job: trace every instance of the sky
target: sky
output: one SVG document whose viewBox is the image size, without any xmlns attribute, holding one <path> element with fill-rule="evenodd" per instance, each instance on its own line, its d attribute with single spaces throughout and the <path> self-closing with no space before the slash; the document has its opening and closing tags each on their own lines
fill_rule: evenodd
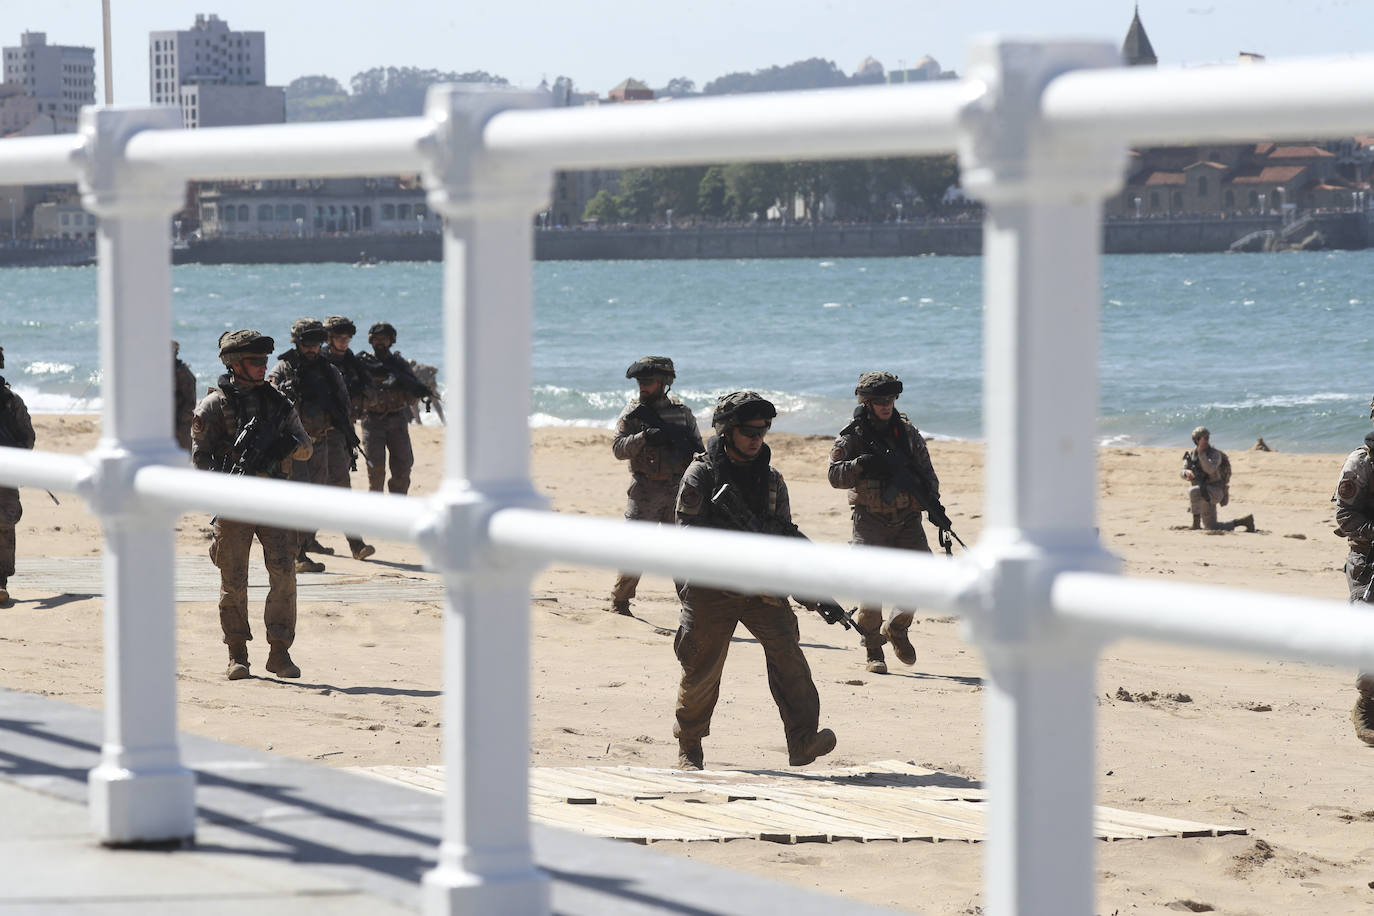
<svg viewBox="0 0 1374 916">
<path fill-rule="evenodd" d="M 715 77 L 818 57 L 833 61 L 848 74 L 870 55 L 892 70 L 930 55 L 947 70 L 962 71 L 971 37 L 990 32 L 1019 37 L 1093 37 L 1121 45 L 1133 13 L 1133 3 L 1122 0 L 967 0 L 955 3 L 924 0 L 695 0 L 675 3 L 592 0 L 535 3 L 522 0 L 210 0 L 197 4 L 166 0 L 111 0 L 115 104 L 148 104 L 148 32 L 191 28 L 196 13 L 216 13 L 234 30 L 266 32 L 268 84 L 285 85 L 301 75 L 331 75 L 347 88 L 351 75 L 380 65 L 462 72 L 485 70 L 522 87 L 568 75 L 579 90 L 602 93 L 629 76 L 659 88 L 675 77 L 691 78 L 699 89 Z M 1141 0 L 1140 15 L 1162 66 L 1229 62 L 1242 51 L 1283 58 L 1374 53 L 1374 0 Z M 24 30 L 46 32 L 48 43 L 96 48 L 97 102 L 104 99 L 101 0 L 0 0 L 0 45 L 17 46 Z"/>
</svg>

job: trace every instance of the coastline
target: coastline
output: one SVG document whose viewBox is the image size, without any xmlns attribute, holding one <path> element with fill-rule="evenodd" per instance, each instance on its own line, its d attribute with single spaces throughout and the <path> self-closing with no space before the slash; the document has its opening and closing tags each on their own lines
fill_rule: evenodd
<svg viewBox="0 0 1374 916">
<path fill-rule="evenodd" d="M 1351 735 L 1352 671 L 1137 642 L 1106 646 L 1098 670 L 1098 803 L 1134 811 L 1246 827 L 1250 835 L 1098 843 L 1098 911 L 1169 910 L 1181 901 L 1200 901 L 1224 912 L 1365 913 L 1374 825 L 1360 790 L 1371 752 Z M 336 766 L 438 764 L 441 604 L 406 597 L 407 584 L 434 582 L 416 547 L 383 542 L 370 562 L 325 556 L 326 572 L 302 581 L 378 584 L 386 597 L 363 601 L 320 600 L 318 587 L 302 600 L 295 656 L 305 675 L 296 683 L 261 677 L 227 683 L 213 590 L 176 606 L 180 726 L 190 732 Z M 1254 512 L 1260 531 L 1217 535 L 1176 529 L 1189 521 L 1176 448 L 1099 450 L 1099 521 L 1103 543 L 1123 560 L 1125 573 L 1342 599 L 1344 543 L 1331 535 L 1331 495 L 1344 455 L 1229 451 L 1235 471 L 1227 518 Z M 532 766 L 670 766 L 676 758 L 671 715 L 678 668 L 670 646 L 678 608 L 670 580 L 648 575 L 627 619 L 603 611 L 614 572 L 556 564 L 538 574 L 531 604 Z M 822 720 L 840 735 L 837 751 L 810 769 L 898 759 L 976 779 L 982 775 L 983 666 L 953 618 L 917 613 L 917 665 L 868 676 L 853 636 L 800 613 L 802 640 L 821 696 Z M 70 568 L 99 560 L 99 528 L 74 494 L 55 507 L 41 491 L 24 489 L 13 606 L 2 610 L 0 685 L 96 708 L 102 704 L 101 599 L 78 588 L 32 589 L 22 573 L 26 560 L 71 558 Z M 982 843 L 850 843 L 787 846 L 744 839 L 724 844 L 660 842 L 654 848 L 906 910 L 952 915 L 985 904 L 981 886 Z M 619 518 L 629 474 L 610 452 L 610 431 L 590 428 L 536 428 L 532 436 L 532 475 L 555 511 Z M 786 768 L 783 741 L 757 645 L 742 631 L 732 649 L 706 757 L 713 768 Z M 797 522 L 813 539 L 844 543 L 850 526 L 843 495 L 824 479 L 831 436 L 770 435 L 774 461 L 786 477 Z M 961 537 L 973 546 L 983 526 L 981 444 L 935 440 L 930 445 L 944 501 Z M 98 416 L 35 416 L 40 448 L 78 453 L 95 446 Z M 413 496 L 432 495 L 441 469 L 443 429 L 412 426 L 417 459 Z M 206 564 L 207 518 L 187 515 L 177 522 L 176 553 Z M 267 648 L 260 639 L 249 645 L 256 676 Z M 342 549 L 342 533 L 321 531 L 321 542 Z M 250 618 L 259 629 L 261 595 L 254 594 Z"/>
</svg>

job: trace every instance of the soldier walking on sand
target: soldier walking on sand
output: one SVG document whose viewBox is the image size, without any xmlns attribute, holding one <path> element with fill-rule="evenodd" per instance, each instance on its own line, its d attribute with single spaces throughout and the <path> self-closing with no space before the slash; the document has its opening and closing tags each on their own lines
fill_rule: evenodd
<svg viewBox="0 0 1374 916">
<path fill-rule="evenodd" d="M 8 589 L 8 581 L 15 573 L 16 527 L 22 516 L 22 507 L 18 488 L 0 486 L 0 607 L 10 606 L 11 599 Z M 12 390 L 4 378 L 0 376 L 0 447 L 33 449 L 36 439 L 29 414 L 22 398 Z M 4 350 L 0 346 L 0 369 L 4 368 Z"/>
<path fill-rule="evenodd" d="M 287 478 L 291 460 L 308 461 L 314 449 L 291 401 L 265 382 L 267 358 L 274 348 L 274 341 L 254 330 L 244 329 L 224 333 L 220 339 L 219 357 L 228 371 L 219 377 L 217 385 L 197 406 L 192 423 L 192 460 L 198 469 L 273 478 Z M 270 581 L 264 609 L 264 622 L 270 650 L 265 669 L 284 678 L 300 678 L 300 671 L 288 652 L 294 641 L 297 611 L 295 570 L 296 532 L 264 524 L 215 518 L 209 557 L 221 572 L 220 621 L 229 656 L 227 679 L 236 680 L 250 677 L 247 644 L 252 638 L 247 606 L 248 562 L 254 536 L 259 540 Z"/>
<path fill-rule="evenodd" d="M 1239 526 L 1250 532 L 1256 531 L 1253 514 L 1227 522 L 1218 522 L 1217 509 L 1228 504 L 1231 467 L 1227 454 L 1210 446 L 1210 430 L 1201 426 L 1192 431 L 1193 450 L 1185 452 L 1180 477 L 1193 483 L 1189 490 L 1190 508 L 1192 515 L 1192 529 L 1230 531 Z"/>
<path fill-rule="evenodd" d="M 863 372 L 854 391 L 859 401 L 851 423 L 840 432 L 830 454 L 828 478 L 833 488 L 847 489 L 852 521 L 852 543 L 931 552 L 921 519 L 922 509 L 931 512 L 932 519 L 947 519 L 939 502 L 939 482 L 924 439 L 905 414 L 896 411 L 895 402 L 903 390 L 903 383 L 892 372 Z M 890 620 L 884 624 L 881 604 L 861 604 L 855 619 L 864 634 L 867 671 L 877 674 L 888 673 L 882 644 L 890 642 L 899 661 L 912 666 L 917 655 L 907 633 L 914 619 L 914 609 L 893 609 Z"/>
<path fill-rule="evenodd" d="M 312 453 L 307 461 L 298 461 L 293 465 L 291 479 L 303 482 L 327 484 L 334 470 L 330 465 L 331 453 L 326 444 L 326 436 L 332 429 L 351 434 L 348 394 L 341 373 L 320 353 L 326 337 L 324 325 L 317 319 L 306 317 L 291 323 L 290 335 L 295 347 L 282 353 L 267 377 L 267 382 L 291 400 L 312 443 Z M 332 555 L 333 550 L 320 545 L 314 531 L 300 531 L 295 566 L 297 572 L 322 572 L 325 568 L 324 564 L 309 558 L 307 551 Z"/>
<path fill-rule="evenodd" d="M 700 770 L 704 765 L 702 739 L 708 735 L 730 642 L 738 624 L 743 624 L 764 650 L 769 687 L 783 723 L 791 766 L 803 766 L 831 752 L 837 744 L 832 730 L 818 728 L 820 702 L 809 667 L 800 646 L 798 619 L 785 597 L 736 593 L 680 580 L 676 584 L 681 603 L 680 622 L 673 649 L 682 669 L 676 705 L 674 733 L 679 742 L 679 769 Z M 714 435 L 683 474 L 677 504 L 678 525 L 744 530 L 713 500 L 727 484 L 738 493 L 748 514 L 782 528 L 791 528 L 790 499 L 782 475 L 770 465 L 770 451 L 763 441 L 777 412 L 774 405 L 753 391 L 739 391 L 720 397 L 713 413 Z"/>
<path fill-rule="evenodd" d="M 189 453 L 192 447 L 191 436 L 191 424 L 196 402 L 196 377 L 187 364 L 179 358 L 179 342 L 173 340 L 174 372 L 174 430 L 178 445 Z"/>
<path fill-rule="evenodd" d="M 1337 503 L 1336 533 L 1348 539 L 1349 548 L 1344 567 L 1350 604 L 1374 604 L 1374 592 L 1370 590 L 1371 578 L 1374 574 L 1374 430 L 1366 434 L 1362 446 L 1352 451 L 1345 461 L 1333 500 Z M 1374 746 L 1374 671 L 1360 671 L 1356 679 L 1357 698 L 1352 714 L 1356 737 L 1365 744 Z M 1374 400 L 1372 400 L 1370 417 L 1374 420 Z"/>
<path fill-rule="evenodd" d="M 322 349 L 322 355 L 341 373 L 349 398 L 347 430 L 332 425 L 325 436 L 325 447 L 329 452 L 326 484 L 351 489 L 351 470 L 356 469 L 355 450 L 360 449 L 360 442 L 353 430 L 353 421 L 361 416 L 364 392 L 369 383 L 369 376 L 358 357 L 350 349 L 351 340 L 356 333 L 356 327 L 350 319 L 342 316 L 329 316 L 323 322 L 328 338 L 328 345 Z M 347 540 L 354 559 L 362 560 L 375 554 L 375 548 L 357 535 L 349 534 Z"/>
<path fill-rule="evenodd" d="M 663 356 L 645 356 L 631 364 L 626 371 L 626 378 L 636 380 L 639 391 L 638 398 L 623 410 L 617 421 L 612 449 L 616 459 L 628 461 L 632 477 L 627 493 L 626 520 L 672 524 L 674 518 L 678 489 L 682 475 L 694 456 L 705 449 L 691 408 L 667 394 L 675 379 L 675 368 L 671 359 Z M 629 603 L 635 596 L 640 575 L 623 572 L 618 575 L 611 593 L 611 611 L 630 617 Z"/>
<path fill-rule="evenodd" d="M 360 354 L 360 361 L 369 374 L 371 383 L 363 392 L 362 444 L 368 465 L 369 490 L 381 493 L 384 488 L 395 494 L 408 494 L 414 458 L 408 427 L 412 406 L 425 395 L 416 389 L 417 382 L 400 353 L 392 350 L 397 340 L 396 329 L 389 322 L 377 322 L 368 331 L 368 341 L 374 352 Z M 390 480 L 386 479 L 388 453 L 390 458 Z"/>
</svg>

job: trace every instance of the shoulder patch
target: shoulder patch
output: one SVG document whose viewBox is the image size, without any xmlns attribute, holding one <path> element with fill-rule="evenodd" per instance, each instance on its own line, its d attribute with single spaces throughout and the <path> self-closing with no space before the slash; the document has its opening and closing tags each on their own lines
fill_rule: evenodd
<svg viewBox="0 0 1374 916">
<path fill-rule="evenodd" d="M 1340 481 L 1337 490 L 1337 497 L 1343 502 L 1352 502 L 1358 494 L 1359 487 L 1357 482 L 1353 476 L 1345 476 Z"/>
<path fill-rule="evenodd" d="M 845 450 L 839 446 L 835 446 L 830 453 L 830 461 L 833 463 L 839 462 L 845 460 L 846 456 Z"/>
<path fill-rule="evenodd" d="M 693 514 L 701 507 L 702 497 L 701 491 L 694 486 L 689 484 L 683 484 L 679 497 L 679 508 Z"/>
</svg>

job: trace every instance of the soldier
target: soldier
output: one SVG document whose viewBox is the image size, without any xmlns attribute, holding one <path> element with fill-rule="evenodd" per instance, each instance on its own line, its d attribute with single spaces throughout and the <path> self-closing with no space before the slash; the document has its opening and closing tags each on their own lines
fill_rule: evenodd
<svg viewBox="0 0 1374 916">
<path fill-rule="evenodd" d="M 637 380 L 640 395 L 618 417 L 612 451 L 617 459 L 628 461 L 632 475 L 625 516 L 629 520 L 672 524 L 680 479 L 692 457 L 704 448 L 693 412 L 679 400 L 667 395 L 676 377 L 672 359 L 661 356 L 646 356 L 632 363 L 626 371 L 626 378 Z M 640 576 L 633 573 L 619 573 L 611 593 L 611 611 L 630 617 L 629 602 L 635 595 Z"/>
<path fill-rule="evenodd" d="M 830 453 L 828 479 L 834 488 L 847 489 L 852 521 L 852 543 L 931 552 L 921 519 L 922 510 L 933 511 L 932 520 L 947 519 L 939 502 L 939 482 L 924 439 L 905 414 L 895 411 L 895 402 L 904 389 L 899 377 L 889 372 L 865 372 L 860 377 L 854 392 L 859 401 L 851 423 L 841 431 Z M 867 671 L 877 674 L 888 673 L 882 644 L 890 642 L 898 659 L 905 665 L 913 665 L 917 656 L 908 634 L 915 610 L 894 608 L 889 621 L 884 623 L 881 605 L 861 604 L 855 621 L 864 632 Z"/>
<path fill-rule="evenodd" d="M 1241 525 L 1249 532 L 1255 531 L 1253 514 L 1228 522 L 1218 522 L 1216 509 L 1229 503 L 1229 481 L 1232 473 L 1229 459 L 1225 453 L 1210 446 L 1210 430 L 1199 425 L 1191 434 L 1196 449 L 1185 452 L 1180 477 L 1193 483 L 1189 490 L 1190 506 L 1192 514 L 1192 529 L 1230 531 Z"/>
<path fill-rule="evenodd" d="M 284 352 L 266 378 L 269 383 L 293 402 L 303 425 L 312 442 L 312 453 L 308 462 L 297 462 L 292 469 L 292 479 L 303 482 L 326 484 L 334 471 L 329 464 L 331 454 L 325 443 L 327 432 L 334 429 L 351 434 L 352 426 L 349 417 L 349 397 L 341 374 L 320 352 L 326 337 L 325 327 L 317 318 L 297 319 L 290 327 L 291 339 L 296 346 Z M 301 531 L 294 568 L 299 572 L 322 572 L 325 566 L 307 556 L 307 550 L 331 555 L 334 551 L 319 544 L 314 531 Z"/>
<path fill-rule="evenodd" d="M 192 446 L 191 435 L 191 424 L 196 402 L 196 377 L 187 364 L 179 359 L 179 342 L 173 339 L 174 373 L 174 431 L 179 446 L 189 452 Z"/>
<path fill-rule="evenodd" d="M 228 370 L 197 406 L 192 423 L 192 458 L 196 468 L 265 477 L 286 478 L 292 460 L 307 461 L 313 451 L 311 442 L 291 401 L 265 382 L 268 355 L 274 348 L 273 340 L 251 329 L 226 332 L 220 339 L 219 357 Z M 252 639 L 247 610 L 248 559 L 255 534 L 261 545 L 270 583 L 263 616 L 270 650 L 265 669 L 284 678 L 299 678 L 300 670 L 289 657 L 296 624 L 296 532 L 259 523 L 216 518 L 209 554 L 221 573 L 220 620 L 229 655 L 228 680 L 238 680 L 250 676 L 246 642 Z M 252 432 L 245 442 L 238 441 L 242 432 Z"/>
<path fill-rule="evenodd" d="M 1337 502 L 1336 533 L 1348 539 L 1349 549 L 1344 568 L 1351 605 L 1374 603 L 1374 596 L 1369 589 L 1374 567 L 1374 454 L 1374 431 L 1365 435 L 1363 445 L 1350 453 L 1344 464 L 1333 501 Z M 1356 737 L 1366 745 L 1374 745 L 1374 671 L 1360 671 L 1355 682 L 1358 695 L 1352 714 Z M 1371 401 L 1371 419 L 1374 419 L 1374 401 Z"/>
<path fill-rule="evenodd" d="M 0 606 L 9 606 L 11 599 L 7 588 L 8 579 L 15 574 L 16 526 L 23 514 L 18 488 L 0 487 Z M 23 399 L 12 390 L 4 378 L 0 376 L 0 447 L 34 448 L 35 436 L 30 417 Z M 4 350 L 0 346 L 0 369 L 4 369 Z"/>
<path fill-rule="evenodd" d="M 332 427 L 326 432 L 325 447 L 329 452 L 327 479 L 329 485 L 351 489 L 350 470 L 355 469 L 354 454 L 361 444 L 353 430 L 353 421 L 361 415 L 364 391 L 369 383 L 369 375 L 350 348 L 351 341 L 356 332 L 356 327 L 350 319 L 342 316 L 328 316 L 323 323 L 328 337 L 328 344 L 321 353 L 340 372 L 347 390 L 349 401 L 347 429 Z M 353 559 L 362 560 L 375 554 L 375 547 L 364 542 L 361 536 L 350 534 L 347 538 Z"/>
<path fill-rule="evenodd" d="M 408 428 L 412 405 L 422 398 L 433 394 L 426 388 L 424 392 L 400 353 L 392 350 L 397 338 L 395 327 L 386 322 L 378 322 L 369 329 L 368 341 L 373 350 L 372 354 L 360 354 L 360 360 L 370 376 L 371 385 L 365 390 L 363 397 L 362 442 L 368 466 L 369 486 L 370 491 L 382 492 L 384 483 L 391 494 L 404 494 L 408 492 L 414 459 Z M 388 452 L 390 456 L 390 481 L 386 480 Z"/>
<path fill-rule="evenodd" d="M 800 649 L 798 619 L 784 597 L 742 594 L 679 580 L 676 584 L 682 607 L 673 650 L 682 667 L 674 731 L 679 743 L 679 769 L 699 770 L 704 766 L 702 740 L 708 733 L 729 645 L 737 625 L 742 622 L 763 648 L 770 691 L 782 717 L 791 766 L 803 766 L 834 750 L 837 738 L 831 729 L 818 730 L 819 699 L 806 658 Z M 790 500 L 782 475 L 769 465 L 770 453 L 763 440 L 777 412 L 772 404 L 753 391 L 737 391 L 719 398 L 713 414 L 714 435 L 683 474 L 676 510 L 678 525 L 741 529 L 711 498 L 727 483 L 740 495 L 745 510 L 761 522 L 772 522 L 781 528 L 791 528 Z"/>
</svg>

